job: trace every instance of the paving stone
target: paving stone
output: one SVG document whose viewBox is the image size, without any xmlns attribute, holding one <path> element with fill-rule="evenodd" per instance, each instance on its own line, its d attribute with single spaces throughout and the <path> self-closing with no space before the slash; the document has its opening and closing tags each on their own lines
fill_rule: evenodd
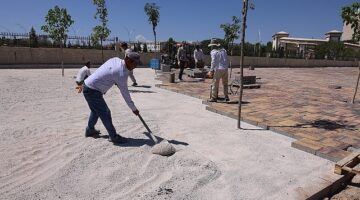
<svg viewBox="0 0 360 200">
<path fill-rule="evenodd" d="M 293 143 L 293 146 L 331 160 L 335 160 L 347 153 L 343 149 L 350 145 L 356 148 L 360 148 L 360 97 L 357 99 L 355 105 L 347 102 L 353 94 L 354 83 L 352 78 L 357 74 L 357 68 L 311 68 L 307 69 L 303 68 L 295 69 L 257 68 L 257 70 L 244 70 L 244 75 L 260 77 L 255 81 L 262 86 L 257 89 L 244 89 L 243 94 L 243 102 L 247 102 L 242 104 L 242 116 L 243 120 L 259 126 L 263 127 L 299 140 Z M 206 79 L 202 82 L 193 82 L 190 77 L 184 77 L 184 81 L 172 84 L 166 83 L 158 85 L 158 87 L 202 99 L 204 101 L 210 98 L 210 86 L 212 80 Z M 232 118 L 237 119 L 238 104 L 210 103 L 207 107 L 206 109 Z M 341 85 L 342 89 L 333 89 L 328 85 Z M 230 100 L 238 100 L 238 95 L 230 95 Z M 223 96 L 223 90 L 220 82 L 219 97 Z M 233 78 L 239 69 L 233 69 Z"/>
<path fill-rule="evenodd" d="M 296 132 L 296 136 L 299 138 L 305 138 L 315 141 L 321 141 L 322 143 L 321 138 L 322 140 L 324 136 L 323 135 L 309 132 L 306 130 L 302 131 L 298 131 Z"/>
<path fill-rule="evenodd" d="M 318 141 L 320 142 L 327 145 L 327 146 L 331 147 L 345 150 L 350 146 L 352 145 L 344 143 L 340 141 L 337 141 L 336 139 L 337 137 L 328 138 L 330 137 L 327 138 L 323 138 L 320 140 Z"/>
<path fill-rule="evenodd" d="M 315 155 L 317 151 L 326 146 L 320 143 L 310 139 L 304 138 L 291 143 L 291 146 L 298 149 L 308 152 Z"/>
<path fill-rule="evenodd" d="M 352 153 L 344 150 L 331 147 L 322 147 L 316 151 L 316 155 L 317 155 L 323 158 L 330 160 L 334 162 L 337 162 L 349 155 Z"/>
</svg>

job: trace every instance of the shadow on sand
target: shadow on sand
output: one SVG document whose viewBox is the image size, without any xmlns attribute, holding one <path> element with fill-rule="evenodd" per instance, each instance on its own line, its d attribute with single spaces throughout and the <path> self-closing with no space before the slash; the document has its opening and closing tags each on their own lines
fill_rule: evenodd
<svg viewBox="0 0 360 200">
<path fill-rule="evenodd" d="M 152 91 L 135 90 L 130 90 L 129 88 L 129 92 L 132 93 L 156 93 Z"/>
<path fill-rule="evenodd" d="M 177 145 L 183 145 L 185 146 L 190 145 L 188 143 L 180 141 L 174 140 L 167 140 L 169 143 Z M 147 132 L 142 133 L 144 134 L 149 138 L 153 145 L 154 143 L 155 145 L 154 141 L 152 141 L 150 134 Z M 154 135 L 158 141 L 159 142 L 163 141 L 161 140 L 165 140 L 164 138 Z"/>
<path fill-rule="evenodd" d="M 128 142 L 123 144 L 114 144 L 115 146 L 128 147 L 139 147 L 144 145 L 153 146 L 156 144 L 154 142 L 151 138 L 149 133 L 147 132 L 142 133 L 144 134 L 150 139 L 143 139 L 127 138 L 128 140 Z M 177 145 L 183 145 L 187 146 L 188 144 L 188 143 L 180 141 L 174 140 L 167 140 L 169 143 Z M 92 138 L 99 139 L 109 139 L 109 136 L 107 135 L 99 135 Z M 160 143 L 163 139 L 164 141 L 164 138 L 157 136 L 155 136 L 158 140 Z"/>
<path fill-rule="evenodd" d="M 151 88 L 153 86 L 142 85 L 138 85 L 136 86 L 131 86 L 133 87 L 146 88 Z"/>
</svg>

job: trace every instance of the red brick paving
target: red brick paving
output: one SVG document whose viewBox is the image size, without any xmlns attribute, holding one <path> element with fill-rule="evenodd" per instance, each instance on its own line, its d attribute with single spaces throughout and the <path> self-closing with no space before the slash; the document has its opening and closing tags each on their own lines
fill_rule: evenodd
<svg viewBox="0 0 360 200">
<path fill-rule="evenodd" d="M 258 89 L 245 89 L 243 95 L 243 100 L 249 103 L 243 104 L 242 111 L 242 117 L 244 121 L 254 124 L 297 139 L 291 146 L 306 151 L 333 161 L 337 161 L 343 158 L 350 153 L 346 151 L 348 147 L 360 148 L 360 92 L 359 90 L 355 104 L 348 103 L 352 97 L 357 76 L 358 68 L 298 68 L 294 69 L 286 68 L 257 68 L 254 70 L 244 70 L 244 75 L 257 75 L 257 81 L 262 87 Z M 165 74 L 159 77 L 164 82 L 158 87 L 203 99 L 207 106 L 207 110 L 215 112 L 237 119 L 238 108 L 238 104 L 212 103 L 206 102 L 209 97 L 211 80 L 207 79 L 203 82 L 193 82 L 194 79 L 185 76 L 184 82 L 176 83 L 168 83 L 168 78 Z M 238 75 L 238 69 L 234 69 L 232 75 L 232 79 Z M 230 95 L 230 100 L 238 100 L 238 95 Z M 218 92 L 220 97 L 223 95 L 221 87 Z M 334 89 L 339 86 L 342 88 Z"/>
</svg>

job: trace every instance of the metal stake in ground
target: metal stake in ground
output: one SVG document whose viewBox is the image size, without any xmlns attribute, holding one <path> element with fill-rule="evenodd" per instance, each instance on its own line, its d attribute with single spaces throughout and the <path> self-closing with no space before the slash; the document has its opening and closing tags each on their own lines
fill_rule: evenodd
<svg viewBox="0 0 360 200">
<path fill-rule="evenodd" d="M 152 132 L 147 125 L 143 119 L 140 114 L 138 115 L 141 121 L 149 133 L 149 134 L 151 138 L 154 142 L 155 144 L 152 148 L 152 153 L 164 156 L 169 156 L 173 155 L 176 151 L 176 149 L 166 140 L 165 139 L 159 143 L 157 139 L 152 133 Z"/>
</svg>

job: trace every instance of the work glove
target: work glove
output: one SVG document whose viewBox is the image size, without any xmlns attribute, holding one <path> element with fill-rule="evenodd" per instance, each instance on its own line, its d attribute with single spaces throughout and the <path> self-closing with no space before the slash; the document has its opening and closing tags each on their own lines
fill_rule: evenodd
<svg viewBox="0 0 360 200">
<path fill-rule="evenodd" d="M 210 71 L 207 73 L 207 77 L 211 79 L 214 77 L 214 71 Z"/>
<path fill-rule="evenodd" d="M 81 93 L 83 88 L 81 87 L 83 86 L 80 85 L 76 86 L 75 90 L 76 88 L 77 91 L 77 93 Z"/>
</svg>

